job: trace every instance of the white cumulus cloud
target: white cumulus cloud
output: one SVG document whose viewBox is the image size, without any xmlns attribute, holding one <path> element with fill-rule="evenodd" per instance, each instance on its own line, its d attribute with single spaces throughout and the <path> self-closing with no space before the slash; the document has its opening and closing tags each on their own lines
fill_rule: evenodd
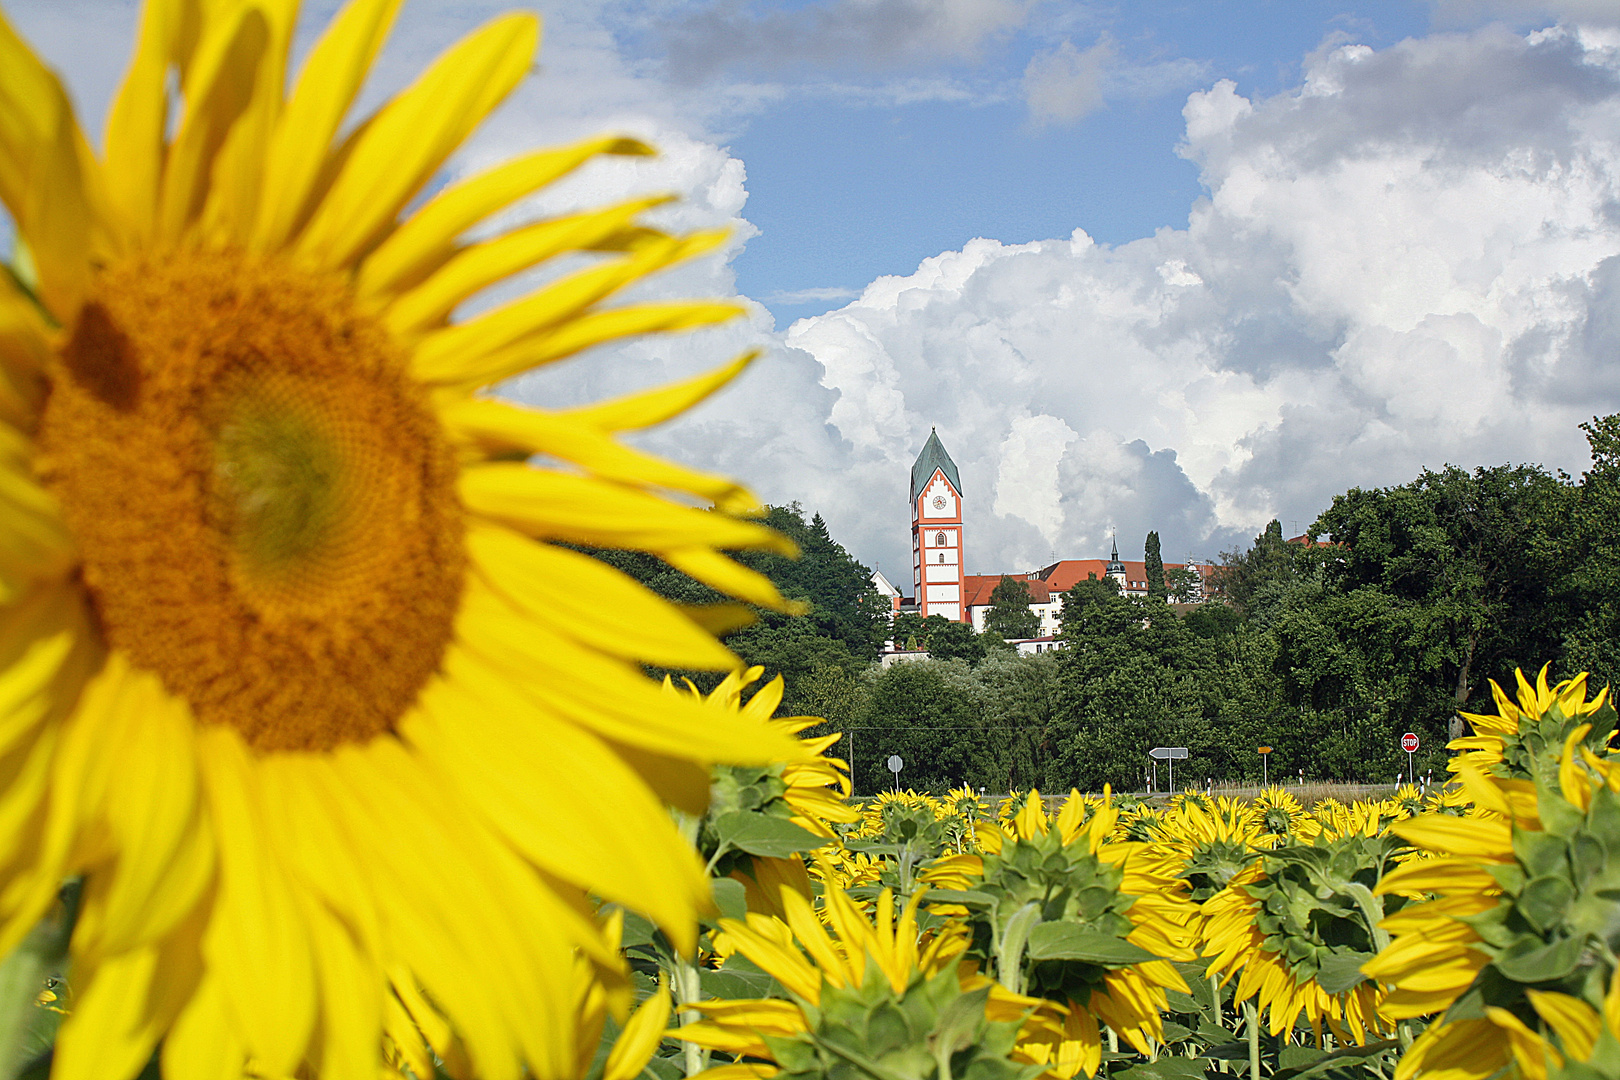
<svg viewBox="0 0 1620 1080">
<path fill-rule="evenodd" d="M 925 261 L 912 276 L 877 280 L 850 306 L 793 325 L 785 340 L 821 365 L 821 383 L 838 397 L 826 416 L 848 461 L 847 497 L 828 513 L 861 549 L 904 558 L 904 470 L 933 424 L 960 466 L 967 492 L 972 572 L 1028 569 L 1048 557 L 1097 555 L 1112 525 L 1133 552 L 1149 528 L 1163 534 L 1167 556 L 1212 555 L 1254 533 L 1273 515 L 1302 528 L 1347 486 L 1406 482 L 1424 467 L 1529 461 L 1578 471 L 1586 462 L 1579 421 L 1620 407 L 1620 57 L 1604 32 L 1560 27 L 1522 37 L 1499 27 L 1406 41 L 1381 51 L 1338 43 L 1310 57 L 1298 90 L 1250 101 L 1225 80 L 1188 98 L 1183 154 L 1198 165 L 1209 194 L 1192 208 L 1187 226 L 1111 248 L 1084 235 L 1014 246 L 983 239 Z"/>
</svg>

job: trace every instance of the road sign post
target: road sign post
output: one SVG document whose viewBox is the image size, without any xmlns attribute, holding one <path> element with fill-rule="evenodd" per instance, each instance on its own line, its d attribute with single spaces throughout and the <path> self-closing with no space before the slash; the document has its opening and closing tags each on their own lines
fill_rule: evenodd
<svg viewBox="0 0 1620 1080">
<path fill-rule="evenodd" d="M 1269 757 L 1273 748 L 1269 746 L 1258 746 L 1257 751 L 1262 758 L 1263 772 L 1263 787 L 1269 786 L 1269 776 L 1268 767 Z"/>
<path fill-rule="evenodd" d="M 1407 732 L 1401 737 L 1401 747 L 1408 755 L 1408 763 L 1409 783 L 1414 783 L 1412 756 L 1419 747 L 1419 738 L 1415 733 Z"/>
<path fill-rule="evenodd" d="M 1184 747 L 1156 747 L 1149 750 L 1150 757 L 1159 760 L 1166 760 L 1169 768 L 1169 779 L 1167 785 L 1167 790 L 1174 795 L 1173 768 L 1173 761 L 1188 758 L 1188 750 Z"/>
<path fill-rule="evenodd" d="M 894 790 L 898 793 L 898 779 L 904 763 L 902 758 L 898 754 L 893 754 L 887 760 L 887 767 L 894 775 Z"/>
</svg>

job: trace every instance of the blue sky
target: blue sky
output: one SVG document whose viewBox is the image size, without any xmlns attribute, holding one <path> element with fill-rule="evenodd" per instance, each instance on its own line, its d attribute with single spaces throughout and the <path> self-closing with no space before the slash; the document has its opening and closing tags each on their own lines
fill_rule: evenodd
<svg viewBox="0 0 1620 1080">
<path fill-rule="evenodd" d="M 1404 484 L 1425 468 L 1531 462 L 1577 474 L 1589 461 L 1578 423 L 1620 406 L 1620 3 L 1615 0 L 1220 0 L 1129 4 L 1015 0 L 545 0 L 546 35 L 538 69 L 447 168 L 442 183 L 532 147 L 617 129 L 658 145 L 658 159 L 598 162 L 514 212 L 512 221 L 662 190 L 682 197 L 655 215 L 666 228 L 730 227 L 726 250 L 639 287 L 640 296 L 739 296 L 753 314 L 729 326 L 598 351 L 516 381 L 505 392 L 542 407 L 596 399 L 712 367 L 750 347 L 765 355 L 732 390 L 642 439 L 650 449 L 745 480 L 764 500 L 817 510 L 858 557 L 909 585 L 908 467 L 934 427 L 962 471 L 969 573 L 1027 571 L 1058 557 L 1100 557 L 1116 531 L 1125 555 L 1156 529 L 1168 559 L 1211 558 L 1246 543 L 1273 517 L 1303 528 L 1348 487 Z M 135 0 L 0 0 L 12 20 L 66 76 L 93 133 L 128 55 Z M 361 104 L 372 108 L 508 0 L 408 0 Z M 300 55 L 335 10 L 338 0 L 305 0 Z"/>
<path fill-rule="evenodd" d="M 1117 4 L 1089 13 L 1071 39 L 1078 49 L 1093 48 L 1102 34 L 1115 43 L 1115 82 L 1093 111 L 1074 121 L 1036 124 L 1019 92 L 1021 77 L 1035 55 L 1051 47 L 1066 10 L 1053 6 L 1016 34 L 985 44 L 980 57 L 941 66 L 967 99 L 915 102 L 859 101 L 809 88 L 740 122 L 729 147 L 749 165 L 748 219 L 761 230 L 736 262 L 740 290 L 766 303 L 782 322 L 834 307 L 794 293 L 838 289 L 846 300 L 877 275 L 910 273 L 921 259 L 983 236 L 1014 243 L 1064 236 L 1080 226 L 1100 242 L 1116 244 L 1151 235 L 1160 226 L 1185 227 L 1190 206 L 1202 192 L 1196 166 L 1177 155 L 1186 93 L 1224 77 L 1234 80 L 1240 93 L 1270 95 L 1299 81 L 1302 58 L 1326 42 L 1342 37 L 1381 47 L 1430 30 L 1432 10 L 1423 2 L 1214 1 Z M 1147 85 L 1129 86 L 1129 75 L 1145 73 Z M 838 72 L 871 82 L 871 71 Z"/>
</svg>

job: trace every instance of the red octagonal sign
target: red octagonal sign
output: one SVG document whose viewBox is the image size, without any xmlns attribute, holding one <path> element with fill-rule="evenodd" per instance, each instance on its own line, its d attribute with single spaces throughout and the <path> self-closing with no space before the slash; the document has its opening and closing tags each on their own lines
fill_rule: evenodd
<svg viewBox="0 0 1620 1080">
<path fill-rule="evenodd" d="M 1403 750 L 1409 753 L 1415 752 L 1419 747 L 1419 737 L 1414 733 L 1408 732 L 1403 735 L 1401 739 L 1401 746 Z"/>
</svg>

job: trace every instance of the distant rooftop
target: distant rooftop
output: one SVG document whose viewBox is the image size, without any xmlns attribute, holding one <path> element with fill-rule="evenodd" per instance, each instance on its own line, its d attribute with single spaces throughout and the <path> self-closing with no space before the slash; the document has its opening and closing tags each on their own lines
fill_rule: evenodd
<svg viewBox="0 0 1620 1080">
<path fill-rule="evenodd" d="M 937 431 L 931 429 L 931 433 L 912 469 L 910 499 L 914 504 L 936 469 L 942 472 L 959 495 L 962 491 L 957 468 L 938 438 Z"/>
</svg>

